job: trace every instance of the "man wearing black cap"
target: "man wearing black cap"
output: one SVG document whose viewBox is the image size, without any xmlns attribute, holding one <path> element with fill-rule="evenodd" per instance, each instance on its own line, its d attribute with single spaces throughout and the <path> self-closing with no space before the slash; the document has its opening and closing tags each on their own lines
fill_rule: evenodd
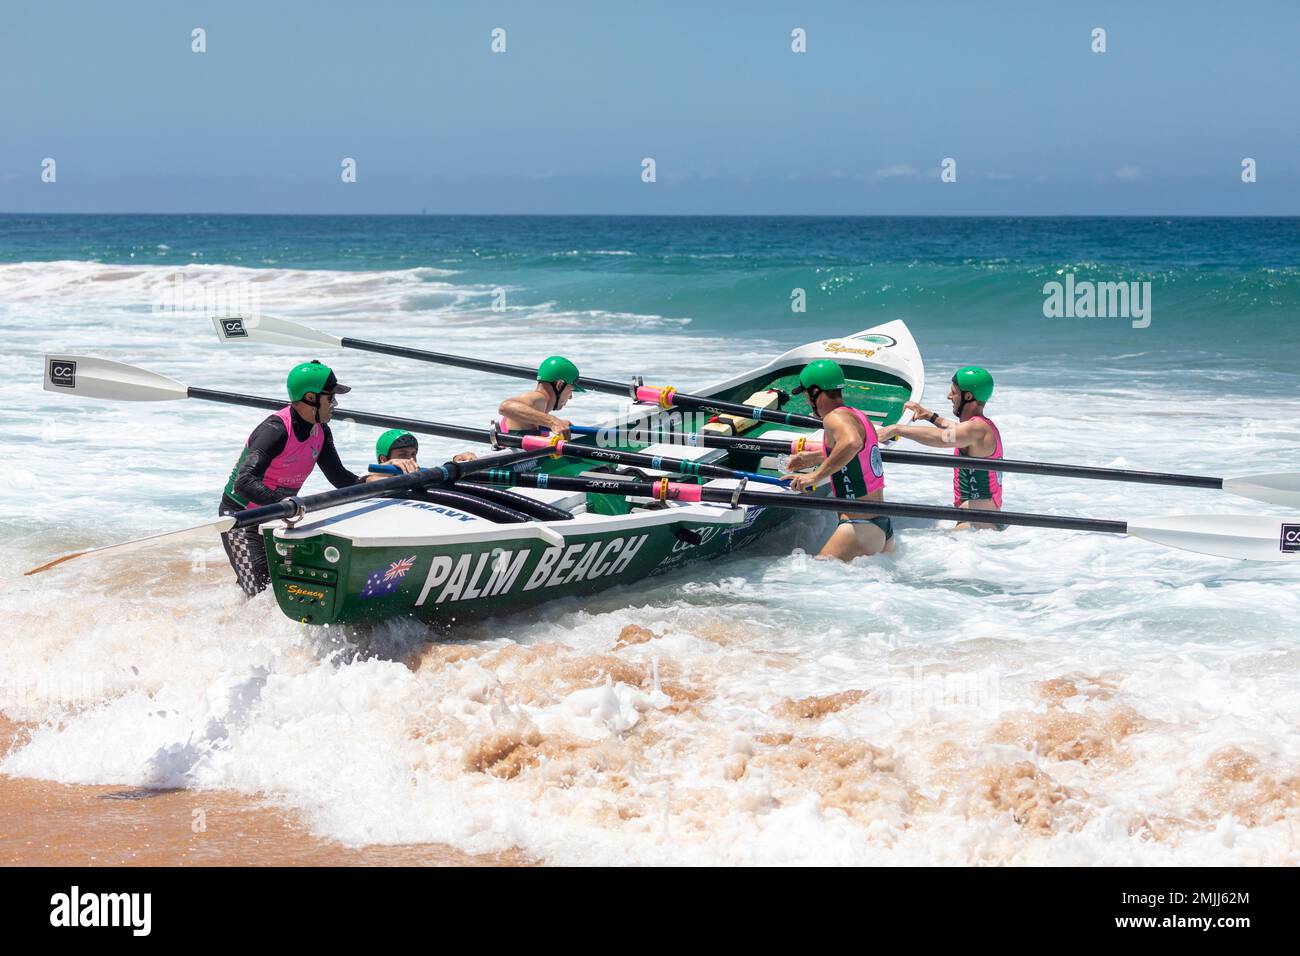
<svg viewBox="0 0 1300 956">
<path fill-rule="evenodd" d="M 342 466 L 328 425 L 338 396 L 351 390 L 340 384 L 332 370 L 316 360 L 295 366 L 287 377 L 287 389 L 291 403 L 265 419 L 254 429 L 231 473 L 220 502 L 219 515 L 229 515 L 249 508 L 275 503 L 296 495 L 317 465 L 336 489 L 356 484 L 363 479 Z M 256 527 L 234 529 L 222 535 L 223 544 L 242 590 L 251 598 L 269 586 L 270 576 L 262 536 Z"/>
</svg>

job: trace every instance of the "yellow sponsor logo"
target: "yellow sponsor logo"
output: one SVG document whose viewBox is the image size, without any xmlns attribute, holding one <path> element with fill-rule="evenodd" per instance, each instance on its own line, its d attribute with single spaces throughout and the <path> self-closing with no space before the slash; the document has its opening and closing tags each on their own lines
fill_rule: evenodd
<svg viewBox="0 0 1300 956">
<path fill-rule="evenodd" d="M 303 596 L 323 600 L 326 594 L 322 591 L 310 590 L 294 584 L 288 584 L 286 588 L 287 593 L 296 596 Z"/>
<path fill-rule="evenodd" d="M 836 341 L 827 343 L 824 347 L 826 351 L 833 354 L 848 353 L 861 355 L 868 358 L 875 355 L 877 351 L 876 349 L 857 348 L 845 345 L 840 342 Z"/>
</svg>

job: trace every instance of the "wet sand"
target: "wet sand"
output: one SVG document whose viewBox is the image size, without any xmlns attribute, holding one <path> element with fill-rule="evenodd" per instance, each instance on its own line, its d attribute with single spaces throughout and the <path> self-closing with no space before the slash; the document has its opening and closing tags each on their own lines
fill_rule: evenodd
<svg viewBox="0 0 1300 956">
<path fill-rule="evenodd" d="M 297 823 L 291 812 L 263 806 L 256 800 L 229 791 L 135 790 L 126 787 L 67 785 L 0 775 L 0 866 L 132 866 L 210 865 L 215 866 L 464 866 L 527 865 L 531 862 L 518 853 L 470 855 L 448 846 L 432 844 L 377 846 L 355 849 L 311 835 Z M 24 728 L 0 717 L 0 755 L 22 740 Z"/>
</svg>

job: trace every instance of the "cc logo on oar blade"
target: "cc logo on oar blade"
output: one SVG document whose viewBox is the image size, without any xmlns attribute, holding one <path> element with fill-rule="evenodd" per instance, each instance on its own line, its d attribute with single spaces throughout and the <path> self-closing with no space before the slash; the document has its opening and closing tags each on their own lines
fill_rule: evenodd
<svg viewBox="0 0 1300 956">
<path fill-rule="evenodd" d="M 244 327 L 242 318 L 226 318 L 219 320 L 220 327 L 223 335 L 228 338 L 235 337 L 247 337 L 248 333 Z"/>
<path fill-rule="evenodd" d="M 1288 524 L 1284 523 L 1281 527 L 1280 544 L 1280 550 L 1285 553 L 1293 553 L 1300 552 L 1300 524 Z"/>
<path fill-rule="evenodd" d="M 76 380 L 76 361 L 51 360 L 49 367 L 49 378 L 52 385 L 60 387 L 75 388 Z"/>
</svg>

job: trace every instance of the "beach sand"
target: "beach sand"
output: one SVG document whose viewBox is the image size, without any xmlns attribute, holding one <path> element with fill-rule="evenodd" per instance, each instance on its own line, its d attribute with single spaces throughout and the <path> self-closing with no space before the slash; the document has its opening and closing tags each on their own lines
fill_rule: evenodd
<svg viewBox="0 0 1300 956">
<path fill-rule="evenodd" d="M 69 785 L 0 775 L 0 866 L 164 866 L 187 865 L 234 866 L 450 866 L 527 865 L 531 862 L 518 853 L 470 855 L 448 846 L 428 844 L 351 848 L 310 835 L 288 811 L 263 806 L 258 800 L 227 791 L 135 790 L 126 787 Z M 21 741 L 25 728 L 0 717 L 0 755 Z"/>
</svg>

